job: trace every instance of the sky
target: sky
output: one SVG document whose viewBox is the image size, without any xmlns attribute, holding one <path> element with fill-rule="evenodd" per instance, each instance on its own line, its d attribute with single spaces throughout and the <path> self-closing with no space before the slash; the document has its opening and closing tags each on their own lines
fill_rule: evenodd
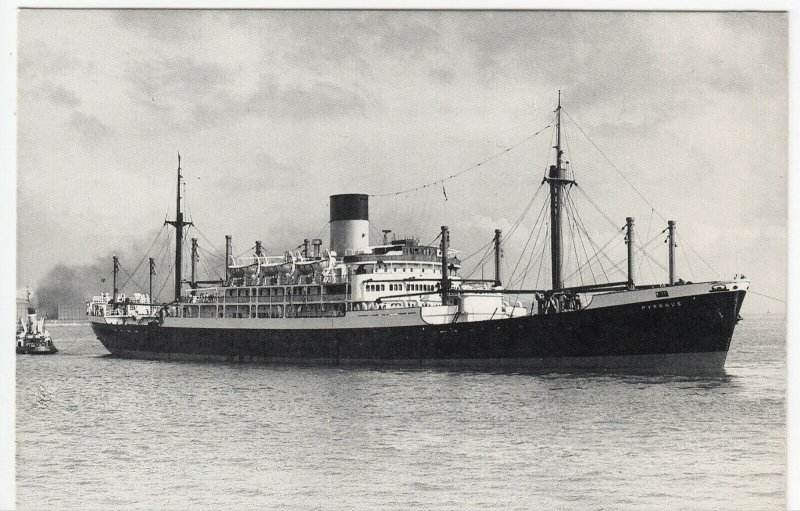
<svg viewBox="0 0 800 511">
<path fill-rule="evenodd" d="M 668 219 L 678 221 L 678 274 L 687 280 L 708 280 L 746 273 L 755 292 L 785 300 L 787 275 L 787 15 L 782 13 L 689 13 L 378 11 L 226 11 L 22 10 L 18 12 L 17 138 L 17 287 L 40 287 L 56 265 L 101 268 L 114 252 L 130 272 L 152 244 L 157 255 L 165 235 L 161 224 L 174 216 L 175 176 L 178 150 L 186 182 L 185 206 L 205 253 L 220 253 L 226 233 L 233 236 L 234 253 L 245 253 L 259 239 L 270 253 L 280 254 L 321 233 L 327 244 L 328 196 L 335 193 L 389 194 L 370 198 L 373 243 L 383 228 L 431 242 L 445 223 L 451 229 L 451 244 L 474 264 L 498 227 L 508 234 L 535 194 L 537 199 L 505 245 L 504 272 L 525 287 L 549 285 L 538 216 L 546 191 L 536 192 L 552 156 L 553 112 L 561 89 L 567 156 L 579 187 L 571 193 L 588 239 L 566 247 L 579 260 L 606 242 L 610 257 L 591 271 L 619 280 L 610 264 L 625 257 L 620 228 L 631 215 L 653 260 L 642 258 L 637 266 L 642 281 L 665 282 L 666 248 L 660 234 Z M 781 312 L 785 304 L 750 292 L 744 312 Z M 411 192 L 396 194 L 463 171 L 458 177 Z M 200 267 L 222 270 L 211 258 Z M 157 273 L 166 283 L 168 268 Z"/>
</svg>

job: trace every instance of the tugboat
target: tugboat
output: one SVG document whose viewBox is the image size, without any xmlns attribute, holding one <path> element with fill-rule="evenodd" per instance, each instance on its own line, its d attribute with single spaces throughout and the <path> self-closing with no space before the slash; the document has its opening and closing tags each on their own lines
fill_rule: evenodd
<svg viewBox="0 0 800 511">
<path fill-rule="evenodd" d="M 442 225 L 437 244 L 422 245 L 415 239 L 383 239 L 382 244 L 370 245 L 369 196 L 361 193 L 330 196 L 330 247 L 323 251 L 320 239 L 303 240 L 302 251 L 289 251 L 281 255 L 264 255 L 259 241 L 252 256 L 232 257 L 231 237 L 227 235 L 224 280 L 199 282 L 195 279 L 196 239 L 192 239 L 192 276 L 187 290 L 181 273 L 184 229 L 193 224 L 184 220 L 181 207 L 182 175 L 178 154 L 176 220 L 165 222 L 176 228 L 174 301 L 167 303 L 131 303 L 120 297 L 116 288 L 117 262 L 114 258 L 114 294 L 100 296 L 89 308 L 89 320 L 98 339 L 114 356 L 134 358 L 240 361 L 289 364 L 382 365 L 413 367 L 518 368 L 555 370 L 642 371 L 676 374 L 722 372 L 749 281 L 738 279 L 692 283 L 678 279 L 675 269 L 676 224 L 672 220 L 664 230 L 669 249 L 668 283 L 643 285 L 637 282 L 634 218 L 626 219 L 627 280 L 566 286 L 563 256 L 569 257 L 562 238 L 570 208 L 569 190 L 577 186 L 561 146 L 561 101 L 558 97 L 555 157 L 540 186 L 549 187 L 550 289 L 506 289 L 501 278 L 502 231 L 494 233 L 495 279 L 471 279 L 460 276 L 461 258 L 450 246 L 450 230 Z M 525 294 L 534 296 L 529 309 L 513 298 Z M 153 262 L 151 258 L 151 294 L 152 298 Z"/>
<path fill-rule="evenodd" d="M 25 319 L 19 317 L 16 336 L 16 353 L 37 355 L 48 354 L 56 354 L 58 350 L 53 343 L 49 331 L 44 328 L 45 318 L 37 318 L 37 314 L 34 308 L 28 307 Z"/>
</svg>

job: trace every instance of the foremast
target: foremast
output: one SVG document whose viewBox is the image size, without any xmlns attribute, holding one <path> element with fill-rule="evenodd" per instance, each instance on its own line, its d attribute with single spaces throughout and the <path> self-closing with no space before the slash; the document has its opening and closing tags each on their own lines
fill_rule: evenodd
<svg viewBox="0 0 800 511">
<path fill-rule="evenodd" d="M 194 224 L 191 222 L 184 221 L 181 206 L 181 185 L 182 179 L 180 162 L 182 160 L 178 151 L 177 185 L 176 196 L 176 216 L 174 221 L 165 220 L 165 224 L 171 225 L 176 229 L 175 260 L 175 281 L 174 286 L 175 302 L 180 301 L 182 284 L 182 258 L 183 228 Z"/>
<path fill-rule="evenodd" d="M 545 178 L 550 187 L 551 246 L 552 289 L 559 289 L 564 288 L 562 258 L 562 251 L 563 247 L 562 230 L 563 203 L 565 199 L 565 195 L 568 187 L 575 183 L 574 180 L 568 178 L 563 159 L 563 152 L 561 148 L 561 92 L 559 89 L 558 105 L 556 111 L 557 126 L 556 131 L 556 164 L 550 166 L 548 174 Z"/>
</svg>

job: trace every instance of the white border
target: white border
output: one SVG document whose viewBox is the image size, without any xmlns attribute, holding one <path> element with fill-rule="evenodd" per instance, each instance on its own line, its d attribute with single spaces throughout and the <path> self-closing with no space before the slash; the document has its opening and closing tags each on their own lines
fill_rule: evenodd
<svg viewBox="0 0 800 511">
<path fill-rule="evenodd" d="M 355 0 L 232 1 L 227 3 L 194 0 L 90 1 L 39 0 L 33 1 L 11 0 L 0 5 L 0 59 L 3 71 L 0 80 L 0 96 L 2 100 L 3 128 L 0 132 L 0 224 L 5 240 L 0 245 L 0 288 L 0 323 L 10 336 L 10 326 L 14 321 L 14 307 L 16 291 L 16 49 L 16 9 L 21 7 L 40 8 L 246 8 L 445 9 L 528 9 L 577 10 L 643 10 L 641 0 L 593 0 L 540 1 L 502 0 L 490 3 L 484 0 L 468 0 L 457 2 L 450 0 L 365 1 Z M 793 291 L 799 290 L 798 262 L 800 258 L 800 183 L 797 173 L 800 142 L 797 91 L 799 87 L 797 70 L 800 24 L 796 19 L 800 8 L 785 0 L 656 0 L 647 3 L 647 10 L 676 11 L 789 11 L 789 177 L 789 215 L 788 222 L 789 246 L 789 297 L 787 305 L 788 333 L 787 362 L 787 451 L 788 461 L 786 487 L 787 509 L 800 509 L 800 467 L 797 462 L 800 451 L 800 390 L 800 348 L 797 341 L 800 318 L 800 302 Z M 15 355 L 10 350 L 10 340 L 0 352 L 0 509 L 15 508 Z"/>
</svg>

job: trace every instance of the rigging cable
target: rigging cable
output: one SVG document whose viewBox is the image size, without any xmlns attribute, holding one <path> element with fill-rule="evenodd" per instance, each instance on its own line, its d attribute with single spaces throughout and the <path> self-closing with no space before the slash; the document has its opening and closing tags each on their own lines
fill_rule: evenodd
<svg viewBox="0 0 800 511">
<path fill-rule="evenodd" d="M 647 235 L 646 233 L 645 239 L 649 238 L 651 230 L 654 211 L 652 208 L 650 218 L 648 224 Z M 637 269 L 637 273 L 641 272 L 642 261 L 639 261 L 639 264 Z M 652 272 L 652 267 L 651 270 Z"/>
<path fill-rule="evenodd" d="M 471 278 L 480 268 L 482 272 L 485 264 L 488 260 L 488 256 L 494 252 L 493 248 L 490 244 L 495 240 L 491 240 L 489 243 L 483 246 L 467 258 L 471 257 L 477 253 L 481 250 L 485 249 L 484 254 L 475 266 L 464 278 Z M 462 266 L 466 259 L 461 260 Z"/>
<path fill-rule="evenodd" d="M 545 257 L 544 258 L 545 250 L 543 249 L 541 253 L 539 269 L 538 269 L 536 282 L 534 287 L 538 288 L 539 280 L 541 276 L 541 272 L 543 265 Z M 550 231 L 550 224 L 548 218 L 547 224 L 547 228 L 545 234 L 546 240 Z"/>
<path fill-rule="evenodd" d="M 119 289 L 120 291 L 124 289 L 127 284 L 132 280 L 133 280 L 133 282 L 139 289 L 143 289 L 143 287 L 140 282 L 134 279 L 132 274 L 128 273 L 128 272 L 122 265 L 118 263 L 118 268 L 122 271 L 124 272 L 127 277 L 126 281 L 122 284 Z"/>
<path fill-rule="evenodd" d="M 542 222 L 535 239 L 527 262 L 522 275 L 517 278 L 517 280 L 509 279 L 509 286 L 513 287 L 516 285 L 522 287 L 527 276 L 530 270 L 532 261 L 538 252 L 540 256 L 546 251 L 546 246 L 542 246 L 541 251 L 537 250 L 536 246 L 538 242 L 538 238 L 541 233 L 542 228 L 547 222 Z M 520 256 L 524 255 L 524 253 Z M 513 271 L 512 276 L 513 278 Z"/>
<path fill-rule="evenodd" d="M 650 208 L 661 218 L 663 222 L 667 222 L 667 220 L 647 199 L 642 193 L 619 169 L 606 155 L 592 139 L 586 133 L 569 113 L 562 108 L 562 110 L 578 129 L 612 167 L 631 187 Z M 719 279 L 720 275 L 719 272 L 703 259 L 697 251 L 685 240 L 682 240 L 717 276 Z"/>
<path fill-rule="evenodd" d="M 522 221 L 528 213 L 532 207 L 539 193 L 543 189 L 544 183 L 542 181 L 539 185 L 530 201 L 526 207 L 501 242 L 501 246 L 507 242 L 520 226 Z"/>
<path fill-rule="evenodd" d="M 750 289 L 749 292 L 754 294 L 774 300 L 785 304 L 787 302 L 783 300 L 772 296 L 757 292 Z"/>
<path fill-rule="evenodd" d="M 325 230 L 328 226 L 330 224 L 330 220 L 329 220 L 325 222 L 325 223 L 315 238 L 316 239 L 320 239 L 321 241 L 321 237 Z"/>
<path fill-rule="evenodd" d="M 403 190 L 396 192 L 392 192 L 376 194 L 370 194 L 369 197 L 380 197 L 395 196 L 420 190 L 429 187 L 444 183 L 449 180 L 455 178 L 488 162 L 512 150 L 538 135 L 548 129 L 551 125 L 548 125 L 535 133 L 527 137 L 513 145 L 485 159 L 478 163 L 457 172 L 451 175 L 420 186 Z"/>
<path fill-rule="evenodd" d="M 581 233 L 581 229 L 578 223 L 578 212 L 574 200 L 571 195 L 569 195 L 565 204 L 569 208 L 571 207 L 573 216 L 575 219 L 576 226 L 578 233 L 578 237 L 583 249 L 584 255 L 588 264 L 589 258 L 588 253 L 585 246 Z M 598 283 L 591 264 L 588 267 L 592 276 L 594 284 Z M 581 269 L 584 265 L 582 265 L 577 268 L 579 272 Z"/>
<path fill-rule="evenodd" d="M 597 261 L 606 278 L 607 282 L 611 282 L 600 257 L 601 254 L 605 256 L 607 260 L 613 262 L 604 251 L 614 240 L 620 241 L 619 232 L 615 227 L 615 234 L 598 252 L 598 246 L 590 236 L 583 220 L 577 208 L 575 208 L 573 203 L 573 206 L 578 216 L 579 224 L 591 246 L 595 252 L 593 258 L 597 258 Z M 584 264 L 590 264 L 591 259 Z"/>
<path fill-rule="evenodd" d="M 148 249 L 143 257 L 139 262 L 127 280 L 123 284 L 120 289 L 124 288 L 126 284 L 127 284 L 140 268 L 144 261 L 147 257 L 155 245 L 165 228 L 167 224 L 164 224 L 159 231 Z"/>
<path fill-rule="evenodd" d="M 562 110 L 578 129 L 612 167 L 634 190 L 650 208 L 658 214 L 661 219 L 665 222 L 667 221 L 654 207 L 638 189 L 617 167 L 599 147 L 588 135 L 567 111 L 562 108 Z"/>
<path fill-rule="evenodd" d="M 157 257 L 157 267 L 165 267 L 164 262 L 169 254 L 169 250 L 168 249 L 171 243 L 172 237 L 172 231 L 170 230 L 164 243 Z M 171 267 L 165 275 L 165 283 L 161 287 L 162 290 L 165 284 L 170 280 L 171 272 Z M 156 294 L 156 296 L 160 295 L 160 289 Z M 154 297 L 151 297 L 151 302 L 155 301 Z"/>
<path fill-rule="evenodd" d="M 572 218 L 572 223 L 569 222 L 570 218 L 569 209 L 569 193 L 567 193 L 567 201 L 565 202 L 567 213 L 567 220 L 570 225 L 571 240 L 575 257 L 575 264 L 577 268 L 580 263 L 576 245 L 575 240 L 575 230 L 576 228 L 574 215 Z M 581 271 L 578 274 L 581 285 L 582 287 L 584 284 L 583 278 Z"/>
<path fill-rule="evenodd" d="M 198 256 L 202 255 L 204 257 L 201 261 L 208 277 L 212 277 L 212 273 L 209 269 L 209 265 L 212 269 L 213 268 L 217 268 L 217 265 L 211 263 L 209 255 L 213 257 L 218 260 L 224 260 L 224 256 L 220 257 L 216 254 L 214 254 L 203 248 L 202 246 L 198 245 Z M 214 274 L 219 280 L 223 280 L 221 274 L 215 269 L 214 270 Z"/>
<path fill-rule="evenodd" d="M 693 280 L 697 280 L 694 273 L 684 245 L 681 241 L 681 246 L 684 256 L 684 258 L 688 266 Z"/>
<path fill-rule="evenodd" d="M 544 201 L 541 209 L 535 220 L 531 233 L 528 238 L 524 246 L 516 264 L 514 268 L 509 277 L 509 287 L 511 287 L 511 283 L 514 282 L 514 275 L 516 274 L 517 270 L 534 234 L 545 209 L 548 204 L 548 201 Z M 540 225 L 538 233 L 542 230 Z M 537 237 L 538 240 L 538 234 Z"/>
<path fill-rule="evenodd" d="M 698 257 L 710 270 L 716 274 L 718 278 L 721 278 L 719 272 L 714 269 L 692 246 L 682 237 L 680 233 L 677 233 L 677 237 L 687 246 L 688 246 L 691 251 L 695 253 Z"/>
<path fill-rule="evenodd" d="M 619 229 L 616 223 L 602 210 L 580 186 L 575 183 L 576 188 L 581 192 L 595 209 L 605 218 L 615 231 Z"/>
<path fill-rule="evenodd" d="M 538 241 L 538 233 L 537 238 L 534 242 L 534 246 L 525 269 L 521 277 L 517 282 L 520 287 L 524 286 L 524 283 L 532 267 L 531 264 L 533 258 L 536 253 L 535 246 Z M 543 260 L 546 249 L 546 244 L 543 244 L 541 251 L 539 251 L 540 260 Z M 546 236 L 549 232 L 549 222 L 547 222 L 548 228 L 545 233 Z M 539 233 L 541 233 L 541 227 Z M 520 297 L 517 295 L 517 299 Z"/>
<path fill-rule="evenodd" d="M 465 262 L 476 255 L 482 251 L 484 251 L 483 255 L 478 261 L 473 268 L 469 273 L 465 274 L 464 278 L 470 278 L 476 273 L 478 269 L 482 269 L 484 264 L 487 260 L 488 255 L 494 251 L 492 245 L 494 238 L 492 238 L 489 242 L 480 247 L 476 250 L 467 256 L 461 259 L 462 269 Z"/>
<path fill-rule="evenodd" d="M 220 257 L 224 258 L 223 252 L 201 231 L 197 226 L 193 224 L 192 227 L 198 232 L 205 242 L 209 243 L 209 245 L 216 255 Z"/>
<path fill-rule="evenodd" d="M 173 258 L 164 277 L 164 281 L 156 293 L 157 296 L 160 296 L 164 288 L 170 281 L 175 279 L 174 278 L 175 261 Z M 164 250 L 162 256 L 159 266 L 166 266 L 166 260 L 168 262 L 169 250 Z M 172 239 L 172 231 L 169 231 L 169 236 L 168 243 L 171 243 Z"/>
<path fill-rule="evenodd" d="M 641 246 L 636 250 L 634 252 L 634 256 L 640 252 L 641 252 L 647 257 L 652 258 L 644 249 L 660 237 L 661 233 L 659 233 L 645 244 Z M 621 259 L 617 263 L 617 265 L 622 263 L 626 261 L 627 255 Z M 666 270 L 666 268 L 656 261 L 655 261 L 657 265 L 661 266 L 662 269 Z M 622 271 L 623 275 L 626 274 Z"/>
</svg>

